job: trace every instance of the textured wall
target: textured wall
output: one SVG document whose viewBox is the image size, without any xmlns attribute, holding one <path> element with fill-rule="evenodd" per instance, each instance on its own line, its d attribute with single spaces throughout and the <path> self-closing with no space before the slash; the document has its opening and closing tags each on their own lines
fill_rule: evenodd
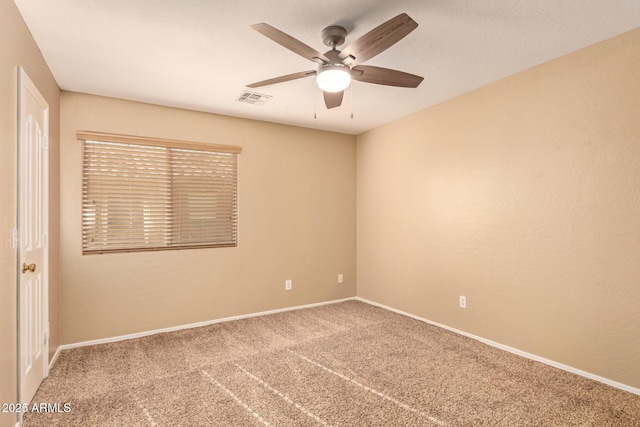
<svg viewBox="0 0 640 427">
<path fill-rule="evenodd" d="M 61 99 L 61 222 L 62 342 L 69 343 L 109 337 L 219 318 L 355 296 L 355 137 L 351 136 L 86 95 L 63 92 Z M 243 152 L 239 156 L 239 244 L 237 248 L 225 248 L 81 256 L 81 144 L 74 135 L 78 129 L 226 144 L 242 146 Z M 285 279 L 293 279 L 293 291 L 284 291 Z M 345 283 L 337 284 L 338 273 L 344 273 Z"/>
<path fill-rule="evenodd" d="M 640 387 L 640 185 L 640 30 L 636 30 L 543 65 L 359 136 L 357 146 L 357 251 L 358 295 L 414 314 L 492 340 L 635 387 Z M 467 296 L 468 309 L 458 309 L 458 296 Z"/>
<path fill-rule="evenodd" d="M 12 1 L 0 0 L 0 350 L 0 403 L 17 402 L 17 339 L 16 335 L 17 279 L 17 252 L 11 248 L 10 237 L 11 229 L 17 226 L 16 214 L 17 208 L 17 68 L 21 65 L 48 102 L 50 109 L 49 131 L 50 135 L 50 216 L 49 287 L 51 334 L 50 349 L 52 353 L 58 348 L 58 262 L 59 220 L 58 209 L 59 161 L 58 150 L 59 120 L 59 89 L 20 15 Z M 14 426 L 16 421 L 14 414 L 0 413 L 0 427 Z"/>
</svg>

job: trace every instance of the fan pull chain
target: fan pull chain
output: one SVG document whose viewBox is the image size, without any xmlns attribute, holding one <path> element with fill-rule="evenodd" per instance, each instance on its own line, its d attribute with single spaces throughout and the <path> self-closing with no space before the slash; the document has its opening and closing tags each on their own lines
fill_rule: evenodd
<svg viewBox="0 0 640 427">
<path fill-rule="evenodd" d="M 354 84 L 352 80 L 350 87 L 351 108 L 351 119 L 353 120 L 354 115 L 353 110 L 353 106 L 354 102 L 353 97 L 353 88 Z"/>
<path fill-rule="evenodd" d="M 314 119 L 317 119 L 317 98 L 317 90 L 315 90 L 316 94 L 314 97 Z M 314 89 L 315 89 L 315 81 L 314 83 Z"/>
</svg>

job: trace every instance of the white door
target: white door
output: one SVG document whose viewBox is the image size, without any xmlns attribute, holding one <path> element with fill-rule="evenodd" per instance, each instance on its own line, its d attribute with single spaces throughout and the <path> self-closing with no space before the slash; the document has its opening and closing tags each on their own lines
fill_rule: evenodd
<svg viewBox="0 0 640 427">
<path fill-rule="evenodd" d="M 20 399 L 22 403 L 29 403 L 48 371 L 48 209 L 48 105 L 22 68 L 19 68 L 19 91 L 18 168 L 19 196 L 18 229 L 19 289 L 18 298 L 19 320 L 19 339 Z"/>
</svg>

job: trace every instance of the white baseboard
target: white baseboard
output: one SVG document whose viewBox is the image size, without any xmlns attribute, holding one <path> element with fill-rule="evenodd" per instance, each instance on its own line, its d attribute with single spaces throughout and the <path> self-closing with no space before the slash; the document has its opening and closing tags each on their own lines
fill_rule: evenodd
<svg viewBox="0 0 640 427">
<path fill-rule="evenodd" d="M 385 309 L 470 338 L 499 349 L 587 378 L 640 396 L 640 389 L 603 377 L 545 358 L 478 336 L 436 322 L 378 303 L 359 297 L 348 298 L 279 309 L 229 317 L 171 327 L 100 339 L 60 345 L 54 355 L 49 366 L 50 370 L 57 360 L 62 350 L 133 339 L 156 334 L 170 332 L 237 320 L 273 314 L 309 308 L 355 300 Z"/>
<path fill-rule="evenodd" d="M 163 333 L 205 326 L 213 324 L 226 322 L 243 319 L 261 316 L 310 308 L 326 305 L 339 303 L 355 299 L 355 297 L 348 298 L 304 305 L 266 311 L 235 316 L 182 325 L 178 326 L 159 329 L 124 335 L 106 338 L 61 345 L 56 352 L 53 359 L 57 359 L 59 352 L 63 350 L 93 345 L 115 342 L 132 339 Z"/>
<path fill-rule="evenodd" d="M 61 346 L 59 346 L 56 350 L 54 354 L 49 363 L 49 370 L 51 370 L 55 364 L 56 363 L 61 351 Z"/>
<path fill-rule="evenodd" d="M 473 339 L 483 343 L 528 359 L 536 361 L 580 376 L 585 377 L 640 396 L 640 389 L 593 374 L 552 360 L 548 359 L 487 339 L 435 322 L 420 317 L 400 310 L 359 297 L 353 299 L 391 311 L 447 330 Z"/>
</svg>

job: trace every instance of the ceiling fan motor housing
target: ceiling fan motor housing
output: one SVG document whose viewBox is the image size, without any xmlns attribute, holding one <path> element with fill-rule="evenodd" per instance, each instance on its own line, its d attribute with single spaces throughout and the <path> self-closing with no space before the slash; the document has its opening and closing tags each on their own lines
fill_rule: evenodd
<svg viewBox="0 0 640 427">
<path fill-rule="evenodd" d="M 343 60 L 339 57 L 340 51 L 338 50 L 333 49 L 324 53 L 324 55 L 329 61 L 324 64 L 327 64 L 344 65 L 344 64 Z"/>
</svg>

